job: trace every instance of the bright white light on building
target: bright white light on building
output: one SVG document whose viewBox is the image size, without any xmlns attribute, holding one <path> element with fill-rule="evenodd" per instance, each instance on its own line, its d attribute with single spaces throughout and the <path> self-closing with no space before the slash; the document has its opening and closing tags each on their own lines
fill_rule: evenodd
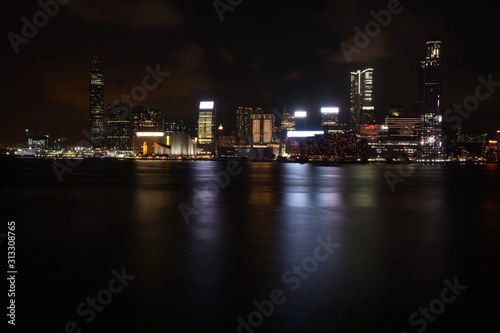
<svg viewBox="0 0 500 333">
<path fill-rule="evenodd" d="M 201 102 L 200 103 L 200 110 L 213 110 L 214 108 L 214 102 L 212 101 L 203 101 Z"/>
<path fill-rule="evenodd" d="M 331 113 L 338 114 L 339 112 L 339 108 L 337 107 L 325 107 L 321 108 L 321 113 Z"/>
<path fill-rule="evenodd" d="M 138 137 L 161 137 L 165 136 L 165 133 L 161 132 L 137 132 L 136 135 Z"/>
<path fill-rule="evenodd" d="M 305 111 L 296 111 L 294 115 L 295 115 L 295 118 L 306 118 L 307 116 L 307 112 Z"/>
<path fill-rule="evenodd" d="M 296 138 L 313 137 L 316 135 L 322 135 L 325 133 L 322 131 L 287 131 L 287 137 L 292 138 Z"/>
</svg>

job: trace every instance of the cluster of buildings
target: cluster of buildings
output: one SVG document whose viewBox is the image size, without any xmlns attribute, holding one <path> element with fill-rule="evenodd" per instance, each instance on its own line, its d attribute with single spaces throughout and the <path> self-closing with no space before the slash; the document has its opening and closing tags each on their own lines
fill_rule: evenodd
<svg viewBox="0 0 500 333">
<path fill-rule="evenodd" d="M 383 162 L 399 160 L 408 160 L 428 162 L 445 162 L 451 158 L 470 159 L 480 156 L 485 160 L 498 162 L 500 139 L 488 140 L 486 135 L 466 135 L 459 129 L 455 140 L 445 140 L 443 133 L 443 111 L 441 107 L 443 84 L 440 74 L 441 42 L 438 38 L 430 38 L 426 46 L 426 55 L 420 64 L 418 107 L 413 110 L 407 110 L 401 105 L 390 105 L 383 123 L 377 122 L 373 96 L 374 68 L 359 69 L 350 73 L 350 93 L 349 124 L 339 123 L 339 107 L 327 106 L 315 111 L 298 110 L 292 113 L 275 111 L 271 113 L 257 107 L 237 107 L 235 111 L 236 121 L 236 130 L 227 136 L 218 120 L 216 101 L 200 101 L 197 123 L 181 117 L 168 114 L 162 110 L 119 102 L 104 106 L 104 82 L 103 59 L 99 57 L 90 57 L 89 123 L 90 133 L 89 139 L 90 149 L 76 148 L 70 151 L 56 145 L 50 154 L 67 154 L 77 156 L 149 157 L 206 159 L 223 158 L 250 158 L 260 160 L 298 160 L 336 162 Z M 29 154 L 38 149 L 50 150 L 48 137 L 38 136 L 27 133 Z M 307 122 L 311 112 L 320 112 L 321 123 Z"/>
</svg>

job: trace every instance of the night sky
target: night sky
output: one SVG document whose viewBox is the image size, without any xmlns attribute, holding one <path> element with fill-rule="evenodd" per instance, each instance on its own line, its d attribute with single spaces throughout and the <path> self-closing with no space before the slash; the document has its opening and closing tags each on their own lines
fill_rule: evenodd
<svg viewBox="0 0 500 333">
<path fill-rule="evenodd" d="M 322 105 L 340 106 L 342 120 L 347 122 L 349 103 L 349 71 L 374 67 L 374 101 L 378 118 L 381 122 L 390 104 L 402 104 L 409 111 L 417 109 L 419 61 L 425 57 L 427 39 L 434 34 L 442 39 L 442 75 L 444 83 L 444 110 L 475 93 L 479 74 L 500 81 L 497 12 L 493 2 L 479 1 L 462 3 L 454 2 L 452 9 L 447 5 L 423 0 L 401 1 L 402 11 L 392 16 L 390 24 L 382 29 L 359 54 L 353 54 L 351 63 L 347 62 L 339 46 L 342 41 L 354 45 L 355 26 L 363 28 L 373 18 L 369 12 L 386 9 L 389 1 L 260 1 L 244 0 L 231 11 L 224 12 L 224 21 L 220 20 L 211 0 L 198 1 L 132 0 L 73 0 L 60 7 L 59 12 L 15 53 L 7 34 L 11 32 L 21 36 L 24 15 L 31 23 L 40 6 L 34 1 L 2 1 L 3 73 L 1 94 L 2 112 L 0 143 L 24 142 L 24 129 L 57 137 L 68 137 L 73 144 L 84 138 L 81 131 L 88 126 L 89 56 L 100 55 L 105 59 L 105 105 L 143 84 L 146 65 L 171 74 L 140 103 L 146 107 L 158 108 L 196 121 L 198 102 L 203 99 L 213 99 L 217 102 L 218 123 L 222 122 L 228 135 L 235 126 L 235 110 L 237 106 L 263 107 L 267 111 L 286 108 L 291 111 L 302 109 L 317 113 Z M 463 123 L 464 131 L 492 133 L 500 127 L 500 90 L 480 105 Z"/>
</svg>

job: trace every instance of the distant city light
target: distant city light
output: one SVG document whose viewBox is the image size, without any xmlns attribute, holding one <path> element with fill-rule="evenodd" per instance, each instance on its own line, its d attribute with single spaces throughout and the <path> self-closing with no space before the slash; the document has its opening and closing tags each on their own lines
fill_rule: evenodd
<svg viewBox="0 0 500 333">
<path fill-rule="evenodd" d="M 165 136 L 165 133 L 161 132 L 137 132 L 136 135 L 138 138 L 141 137 L 161 137 Z"/>
<path fill-rule="evenodd" d="M 292 138 L 296 138 L 313 137 L 316 135 L 322 135 L 325 133 L 322 131 L 287 131 L 287 137 Z"/>
<path fill-rule="evenodd" d="M 214 102 L 212 101 L 203 101 L 201 102 L 200 103 L 200 110 L 213 110 L 214 108 Z"/>
<path fill-rule="evenodd" d="M 295 118 L 306 118 L 307 116 L 307 112 L 305 111 L 296 111 L 295 114 Z"/>
<path fill-rule="evenodd" d="M 325 107 L 321 108 L 321 113 L 331 113 L 338 114 L 339 112 L 339 108 L 337 107 Z"/>
</svg>

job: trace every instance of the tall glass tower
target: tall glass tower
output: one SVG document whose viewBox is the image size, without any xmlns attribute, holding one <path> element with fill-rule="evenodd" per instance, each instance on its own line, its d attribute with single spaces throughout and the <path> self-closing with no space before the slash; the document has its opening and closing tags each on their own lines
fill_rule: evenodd
<svg viewBox="0 0 500 333">
<path fill-rule="evenodd" d="M 373 104 L 373 68 L 368 68 L 363 70 L 359 70 L 350 73 L 350 106 L 351 128 L 356 134 L 360 134 L 361 125 L 371 124 L 375 122 L 375 110 Z"/>
<path fill-rule="evenodd" d="M 427 54 L 425 59 L 421 61 L 420 66 L 419 97 L 419 116 L 421 117 L 422 125 L 420 140 L 423 156 L 444 156 L 442 120 L 442 111 L 441 107 L 442 91 L 442 80 L 440 76 L 441 41 L 436 37 L 431 37 L 427 43 Z"/>
<path fill-rule="evenodd" d="M 90 59 L 90 78 L 89 105 L 90 107 L 89 118 L 92 148 L 103 148 L 105 138 L 104 131 L 104 123 L 105 119 L 104 106 L 104 82 L 103 61 L 102 57 L 92 56 Z"/>
<path fill-rule="evenodd" d="M 198 122 L 198 139 L 200 144 L 209 144 L 215 142 L 216 138 L 215 127 L 215 109 L 213 101 L 201 101 L 200 104 Z"/>
</svg>

